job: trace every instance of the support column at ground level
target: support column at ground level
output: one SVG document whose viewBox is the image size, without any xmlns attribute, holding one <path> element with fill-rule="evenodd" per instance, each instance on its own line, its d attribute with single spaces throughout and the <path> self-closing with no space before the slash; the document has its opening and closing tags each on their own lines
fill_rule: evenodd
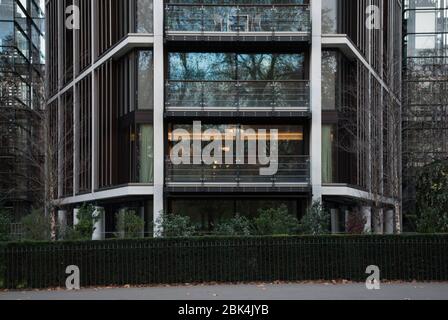
<svg viewBox="0 0 448 320">
<path fill-rule="evenodd" d="M 67 216 L 68 214 L 66 210 L 59 210 L 58 213 L 58 217 L 57 222 L 59 229 L 59 235 L 62 236 L 65 234 L 67 226 Z"/>
<path fill-rule="evenodd" d="M 385 211 L 384 224 L 384 230 L 385 234 L 393 234 L 394 232 L 394 210 L 388 209 L 390 210 Z"/>
<path fill-rule="evenodd" d="M 339 219 L 339 210 L 337 209 L 332 209 L 330 210 L 331 216 L 331 231 L 334 235 L 335 234 L 340 232 Z"/>
<path fill-rule="evenodd" d="M 361 214 L 365 221 L 364 230 L 365 233 L 370 233 L 372 230 L 372 226 L 371 211 L 371 207 L 367 206 L 363 206 L 362 208 L 361 206 Z"/>
<path fill-rule="evenodd" d="M 311 95 L 311 110 L 312 114 L 311 127 L 311 139 L 310 162 L 311 166 L 310 170 L 311 176 L 312 193 L 313 201 L 317 201 L 322 202 L 322 34 L 321 30 L 322 26 L 322 0 L 313 0 L 311 4 L 312 30 L 311 55 L 310 69 Z"/>
<path fill-rule="evenodd" d="M 348 207 L 343 207 L 342 211 L 344 215 L 344 221 L 345 225 L 344 228 L 344 232 L 347 232 L 348 230 L 348 225 L 350 217 L 350 211 Z"/>
<path fill-rule="evenodd" d="M 153 57 L 154 57 L 154 143 L 154 180 L 153 211 L 154 236 L 158 236 L 161 231 L 160 221 L 159 217 L 164 213 L 164 189 L 165 179 L 164 175 L 165 159 L 165 147 L 164 142 L 165 138 L 164 119 L 164 95 L 165 87 L 164 76 L 165 72 L 164 65 L 164 5 L 163 1 L 154 1 L 153 10 L 154 32 Z"/>
<path fill-rule="evenodd" d="M 142 226 L 141 233 L 141 237 L 144 238 L 145 236 L 145 223 L 146 225 L 145 216 L 145 207 L 143 206 L 144 207 L 140 207 L 139 212 L 140 217 L 143 222 L 144 222 Z"/>
<path fill-rule="evenodd" d="M 74 226 L 78 225 L 79 221 L 78 217 L 79 209 L 77 208 L 76 207 L 73 211 L 73 226 Z"/>
<path fill-rule="evenodd" d="M 376 213 L 373 220 L 374 226 L 374 232 L 377 234 L 383 234 L 383 225 L 384 221 L 383 216 L 383 209 L 376 209 Z"/>
<path fill-rule="evenodd" d="M 96 207 L 94 212 L 93 215 L 96 219 L 97 220 L 94 225 L 94 230 L 92 236 L 92 240 L 96 241 L 105 239 L 105 214 L 104 209 L 100 207 Z"/>
</svg>

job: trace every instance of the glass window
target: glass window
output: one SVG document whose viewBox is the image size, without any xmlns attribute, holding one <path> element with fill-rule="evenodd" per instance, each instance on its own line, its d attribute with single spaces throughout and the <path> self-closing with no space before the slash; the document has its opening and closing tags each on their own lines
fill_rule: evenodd
<svg viewBox="0 0 448 320">
<path fill-rule="evenodd" d="M 255 80 L 302 80 L 306 78 L 304 70 L 305 62 L 305 58 L 304 54 L 244 54 L 222 53 L 169 53 L 169 78 L 172 80 L 192 80 L 215 81 L 240 80 L 244 81 Z"/>
<path fill-rule="evenodd" d="M 227 53 L 169 53 L 169 78 L 172 80 L 204 80 L 208 81 L 219 80 L 235 80 L 235 55 Z"/>
<path fill-rule="evenodd" d="M 12 46 L 14 41 L 14 34 L 13 36 L 14 30 L 14 26 L 13 22 L 8 22 L 0 21 L 0 51 L 5 49 L 1 49 L 1 47 Z"/>
<path fill-rule="evenodd" d="M 22 31 L 17 28 L 16 29 L 16 43 L 17 47 L 22 54 L 28 59 L 29 59 L 29 43 L 26 37 L 22 32 Z"/>
<path fill-rule="evenodd" d="M 153 60 L 152 51 L 138 51 L 137 58 L 137 110 L 152 110 L 154 102 L 153 91 L 154 79 L 153 64 Z"/>
<path fill-rule="evenodd" d="M 14 9 L 13 0 L 4 0 L 0 1 L 0 20 L 11 20 L 12 22 L 14 15 Z M 0 31 L 1 33 L 1 29 L 0 27 Z"/>
<path fill-rule="evenodd" d="M 238 54 L 237 57 L 238 79 L 241 80 L 301 80 L 305 78 L 304 71 L 304 61 L 305 59 L 303 54 Z"/>
<path fill-rule="evenodd" d="M 336 97 L 337 75 L 338 68 L 337 61 L 337 53 L 334 51 L 323 51 L 322 62 L 322 110 L 336 110 Z"/>
<path fill-rule="evenodd" d="M 136 0 L 136 33 L 153 33 L 153 0 Z"/>
<path fill-rule="evenodd" d="M 139 179 L 139 183 L 153 183 L 154 179 L 154 152 L 153 148 L 154 142 L 154 135 L 153 126 L 148 124 L 139 125 L 138 132 L 139 138 L 138 151 Z"/>
<path fill-rule="evenodd" d="M 334 174 L 333 153 L 333 144 L 335 136 L 334 129 L 334 125 L 323 125 L 322 128 L 322 179 L 323 183 L 334 183 Z"/>
<path fill-rule="evenodd" d="M 323 0 L 322 3 L 322 33 L 325 34 L 333 34 L 338 32 L 337 27 L 337 14 L 338 0 Z"/>
<path fill-rule="evenodd" d="M 304 214 L 306 202 L 299 200 L 277 199 L 237 199 L 211 199 L 199 198 L 201 199 L 174 199 L 169 202 L 170 213 L 173 214 L 189 216 L 191 220 L 198 228 L 202 233 L 213 233 L 217 224 L 235 217 L 236 215 L 245 216 L 251 219 L 258 217 L 261 210 L 284 207 L 285 206 L 290 214 L 299 218 Z"/>
</svg>

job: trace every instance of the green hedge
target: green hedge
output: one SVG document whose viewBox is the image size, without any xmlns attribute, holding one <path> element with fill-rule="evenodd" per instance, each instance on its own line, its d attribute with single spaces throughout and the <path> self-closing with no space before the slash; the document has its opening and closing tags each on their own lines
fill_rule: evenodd
<svg viewBox="0 0 448 320">
<path fill-rule="evenodd" d="M 130 240 L 91 242 L 19 243 L 11 243 L 0 247 L 0 280 L 4 279 L 3 286 L 7 288 L 31 288 L 64 287 L 66 278 L 65 270 L 68 265 L 77 265 L 81 271 L 81 286 L 162 284 L 171 283 L 262 281 L 287 281 L 344 279 L 356 281 L 365 281 L 366 277 L 365 271 L 367 266 L 376 265 L 380 267 L 382 279 L 395 280 L 444 280 L 448 280 L 448 235 L 404 235 L 402 236 L 335 236 L 303 237 L 263 237 L 164 239 Z"/>
</svg>

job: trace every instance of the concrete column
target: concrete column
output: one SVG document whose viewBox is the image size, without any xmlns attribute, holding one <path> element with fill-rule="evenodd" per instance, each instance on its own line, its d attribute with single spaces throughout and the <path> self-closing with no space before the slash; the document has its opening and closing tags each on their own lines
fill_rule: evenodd
<svg viewBox="0 0 448 320">
<path fill-rule="evenodd" d="M 348 228 L 349 217 L 350 215 L 350 210 L 346 207 L 344 207 L 342 212 L 343 212 L 345 220 L 345 226 L 344 231 L 347 232 Z"/>
<path fill-rule="evenodd" d="M 154 20 L 154 107 L 154 189 L 153 208 L 154 212 L 153 216 L 154 220 L 154 235 L 156 236 L 161 227 L 157 225 L 158 220 L 164 209 L 164 187 L 165 179 L 164 174 L 165 158 L 164 139 L 165 141 L 164 122 L 164 93 L 165 89 L 164 70 L 164 7 L 163 1 L 154 1 Z"/>
<path fill-rule="evenodd" d="M 373 219 L 374 227 L 374 232 L 377 234 L 383 234 L 384 230 L 383 229 L 383 220 L 384 222 L 383 213 L 383 209 L 378 209 Z"/>
<path fill-rule="evenodd" d="M 340 232 L 339 219 L 339 210 L 337 209 L 332 209 L 330 210 L 331 218 L 331 230 L 333 234 L 339 233 Z"/>
<path fill-rule="evenodd" d="M 120 224 L 124 221 L 124 217 L 127 210 L 127 208 L 123 208 L 118 211 L 118 221 L 116 221 L 117 225 L 116 226 L 116 231 L 120 239 L 123 239 L 125 236 L 124 230 L 121 227 L 120 229 Z"/>
<path fill-rule="evenodd" d="M 91 183 L 92 193 L 95 193 L 95 190 L 97 190 L 99 185 L 99 168 L 98 164 L 99 152 L 99 147 L 98 138 L 99 134 L 98 107 L 98 90 L 96 72 L 93 70 L 91 74 L 91 85 L 92 95 L 91 99 L 92 129 L 92 152 L 91 156 L 92 160 L 91 167 Z M 99 35 L 97 26 L 96 13 L 97 1 L 91 1 L 91 23 L 93 32 L 92 33 L 92 40 L 91 44 L 92 48 L 91 55 L 93 60 L 95 59 L 97 50 L 98 35 Z"/>
<path fill-rule="evenodd" d="M 366 233 L 370 233 L 372 230 L 372 224 L 371 211 L 371 207 L 365 206 L 364 206 L 360 208 L 361 213 L 364 218 L 366 222 L 365 224 L 364 231 Z"/>
<path fill-rule="evenodd" d="M 312 0 L 311 5 L 312 31 L 311 60 L 310 74 L 311 84 L 311 111 L 312 115 L 311 128 L 311 160 L 311 180 L 313 195 L 313 200 L 318 201 L 322 200 L 322 121 L 322 70 L 322 32 L 321 28 L 322 10 L 322 0 Z"/>
<path fill-rule="evenodd" d="M 78 217 L 79 209 L 77 209 L 77 208 L 73 210 L 73 226 L 74 226 L 78 225 L 79 221 Z"/>
<path fill-rule="evenodd" d="M 145 208 L 143 205 L 141 208 L 140 206 L 139 213 L 140 217 L 142 220 L 142 221 L 146 222 L 145 219 Z M 145 236 L 145 225 L 143 225 L 141 232 L 141 237 L 144 238 Z"/>
<path fill-rule="evenodd" d="M 393 234 L 394 232 L 394 210 L 388 210 L 385 212 L 384 223 L 384 230 L 385 234 Z"/>
<path fill-rule="evenodd" d="M 96 241 L 105 239 L 105 214 L 104 209 L 100 207 L 96 207 L 93 216 L 99 218 L 97 222 L 95 222 L 94 226 L 94 230 L 92 236 L 92 240 Z"/>
<path fill-rule="evenodd" d="M 67 225 L 67 211 L 63 210 L 59 210 L 58 213 L 58 219 L 59 235 L 63 237 L 66 231 Z"/>
</svg>

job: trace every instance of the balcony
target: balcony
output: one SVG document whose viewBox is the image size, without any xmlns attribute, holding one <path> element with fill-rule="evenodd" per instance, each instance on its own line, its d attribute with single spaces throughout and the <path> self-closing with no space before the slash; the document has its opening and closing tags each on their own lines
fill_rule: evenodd
<svg viewBox="0 0 448 320">
<path fill-rule="evenodd" d="M 165 10 L 166 14 L 166 28 L 167 39 L 173 41 L 300 41 L 309 41 L 311 26 L 309 5 L 286 4 L 266 5 L 243 4 L 239 5 L 187 4 L 166 4 Z"/>
<path fill-rule="evenodd" d="M 166 81 L 166 112 L 168 116 L 268 116 L 307 117 L 310 113 L 310 91 L 309 80 L 299 81 L 290 81 Z"/>
<path fill-rule="evenodd" d="M 203 164 L 199 165 L 173 165 L 170 159 L 166 159 L 166 181 L 167 187 L 176 188 L 180 188 L 183 190 L 188 190 L 192 188 L 204 188 L 224 190 L 236 190 L 252 188 L 255 190 L 258 188 L 277 188 L 281 190 L 283 188 L 297 188 L 301 190 L 305 190 L 309 187 L 310 181 L 310 167 L 309 156 L 284 156 L 279 158 L 278 170 L 276 174 L 271 176 L 266 176 L 260 175 L 260 165 L 207 165 Z"/>
</svg>

